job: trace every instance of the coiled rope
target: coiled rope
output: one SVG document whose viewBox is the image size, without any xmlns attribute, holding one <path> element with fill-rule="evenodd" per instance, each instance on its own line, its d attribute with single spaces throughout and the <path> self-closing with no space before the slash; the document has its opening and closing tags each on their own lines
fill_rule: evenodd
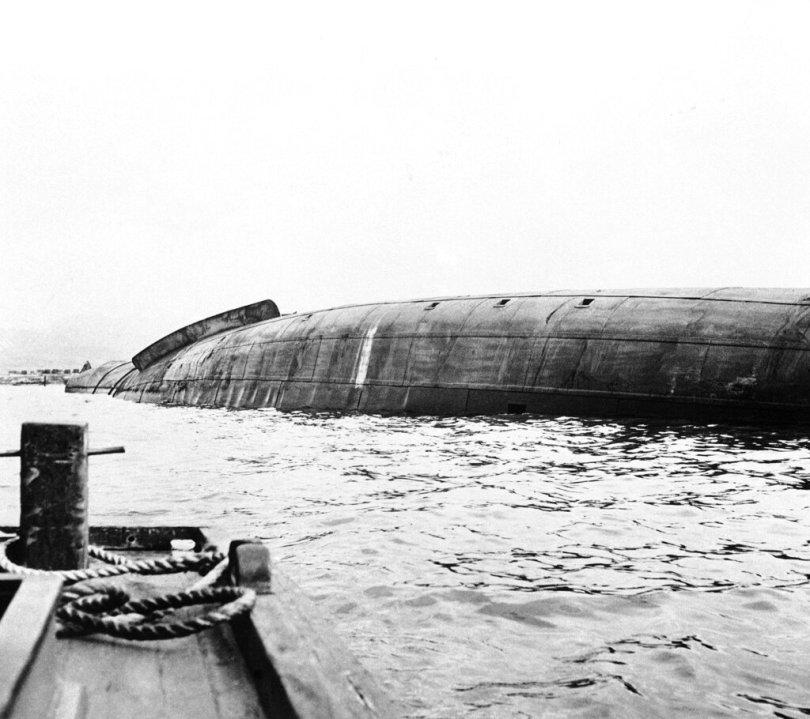
<svg viewBox="0 0 810 719">
<path fill-rule="evenodd" d="M 110 565 L 77 570 L 46 570 L 26 567 L 15 563 L 8 557 L 7 549 L 14 544 L 15 540 L 4 542 L 0 546 L 0 569 L 8 573 L 20 575 L 59 575 L 65 584 L 72 584 L 90 579 L 105 578 L 131 573 L 135 574 L 152 575 L 196 571 L 202 574 L 222 560 L 224 555 L 217 552 L 209 552 L 186 556 L 166 558 L 157 558 L 146 560 L 132 560 L 91 544 L 88 549 L 89 555 Z"/>
<path fill-rule="evenodd" d="M 13 575 L 59 575 L 68 586 L 62 593 L 56 615 L 61 624 L 56 635 L 62 637 L 99 632 L 126 639 L 141 640 L 160 640 L 186 636 L 229 621 L 252 610 L 256 597 L 254 590 L 238 587 L 210 587 L 203 581 L 198 582 L 186 591 L 133 601 L 124 590 L 113 585 L 82 586 L 77 584 L 87 580 L 131 574 L 151 575 L 195 571 L 203 574 L 214 567 L 212 582 L 223 576 L 227 561 L 221 553 L 209 552 L 188 556 L 142 560 L 131 560 L 93 545 L 89 547 L 89 555 L 108 564 L 86 569 L 52 571 L 25 567 L 14 563 L 8 556 L 7 550 L 14 541 L 0 542 L 0 569 Z M 226 602 L 207 614 L 182 620 L 166 621 L 164 612 L 183 607 Z"/>
<path fill-rule="evenodd" d="M 74 599 L 57 610 L 57 616 L 63 623 L 57 636 L 73 636 L 84 633 L 101 632 L 117 637 L 134 640 L 161 640 L 187 636 L 226 622 L 249 611 L 255 602 L 255 594 L 252 590 L 227 586 L 193 590 L 138 600 L 131 600 L 128 594 L 118 587 L 107 585 L 103 587 L 95 587 L 92 594 Z M 164 622 L 147 621 L 149 617 L 162 610 L 220 602 L 227 602 L 217 609 L 206 614 L 182 621 Z"/>
</svg>

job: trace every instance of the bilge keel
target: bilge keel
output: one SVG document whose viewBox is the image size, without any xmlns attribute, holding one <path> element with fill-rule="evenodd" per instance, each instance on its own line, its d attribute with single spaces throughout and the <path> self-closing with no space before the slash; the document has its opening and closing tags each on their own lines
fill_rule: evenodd
<svg viewBox="0 0 810 719">
<path fill-rule="evenodd" d="M 217 315 L 178 330 L 135 355 L 132 362 L 112 362 L 68 380 L 67 391 L 105 392 L 130 400 L 182 405 L 456 415 L 514 413 L 724 419 L 743 421 L 807 421 L 810 417 L 810 289 L 705 289 L 605 290 L 471 296 L 358 305 L 281 316 L 274 302 L 268 300 Z"/>
</svg>

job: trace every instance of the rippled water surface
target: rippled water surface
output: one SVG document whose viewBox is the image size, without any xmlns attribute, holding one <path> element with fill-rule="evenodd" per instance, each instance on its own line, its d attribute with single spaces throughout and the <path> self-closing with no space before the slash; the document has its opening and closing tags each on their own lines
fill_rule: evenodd
<svg viewBox="0 0 810 719">
<path fill-rule="evenodd" d="M 395 418 L 161 407 L 133 404 L 103 396 L 65 395 L 59 387 L 0 387 L 0 450 L 18 447 L 21 421 L 82 421 L 90 424 L 91 445 L 125 444 L 126 455 L 91 458 L 91 515 L 94 522 L 142 524 L 191 523 L 215 527 L 228 535 L 258 535 L 269 541 L 273 555 L 332 618 L 336 630 L 412 717 L 643 717 L 756 715 L 794 717 L 810 715 L 807 665 L 810 653 L 810 440 L 808 432 L 548 418 Z M 6 459 L 0 477 L 3 523 L 17 523 L 18 461 Z"/>
</svg>

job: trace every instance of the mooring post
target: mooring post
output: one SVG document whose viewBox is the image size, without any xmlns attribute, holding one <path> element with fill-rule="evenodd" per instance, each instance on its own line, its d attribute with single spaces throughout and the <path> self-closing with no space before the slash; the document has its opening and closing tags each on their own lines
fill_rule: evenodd
<svg viewBox="0 0 810 719">
<path fill-rule="evenodd" d="M 87 567 L 89 534 L 88 519 L 88 436 L 86 424 L 57 424 L 23 423 L 21 433 L 21 460 L 19 561 L 29 567 L 45 569 L 74 569 Z"/>
<path fill-rule="evenodd" d="M 270 593 L 271 583 L 271 575 L 270 556 L 268 548 L 258 539 L 237 539 L 230 542 L 228 554 L 230 571 L 233 582 L 238 585 L 251 588 L 260 594 Z"/>
</svg>

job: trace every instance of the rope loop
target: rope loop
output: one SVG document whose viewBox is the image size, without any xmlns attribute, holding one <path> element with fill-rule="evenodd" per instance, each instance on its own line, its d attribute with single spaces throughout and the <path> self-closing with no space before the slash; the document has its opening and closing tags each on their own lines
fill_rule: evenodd
<svg viewBox="0 0 810 719">
<path fill-rule="evenodd" d="M 61 637 L 98 632 L 121 638 L 135 640 L 163 640 L 187 636 L 226 622 L 250 611 L 255 602 L 256 596 L 254 590 L 227 586 L 193 590 L 136 600 L 131 600 L 126 592 L 115 586 L 93 587 L 93 593 L 73 599 L 57 610 L 57 618 L 63 623 L 58 633 Z M 154 614 L 163 610 L 175 610 L 183 607 L 222 602 L 226 603 L 204 615 L 184 620 L 167 621 L 162 613 L 159 621 L 154 621 Z"/>
<path fill-rule="evenodd" d="M 223 559 L 224 555 L 217 552 L 207 552 L 176 557 L 132 560 L 91 544 L 87 551 L 91 557 L 101 560 L 109 565 L 84 569 L 66 570 L 46 570 L 31 568 L 16 564 L 8 556 L 8 549 L 19 540 L 0 542 L 0 569 L 8 573 L 20 575 L 41 575 L 45 574 L 61 576 L 65 584 L 72 584 L 90 579 L 114 577 L 129 573 L 145 575 L 152 575 L 196 571 L 203 574 Z"/>
<path fill-rule="evenodd" d="M 48 571 L 21 566 L 9 559 L 7 549 L 17 540 L 0 542 L 0 569 L 8 573 L 20 575 L 60 575 L 67 586 L 63 590 L 56 616 L 61 623 L 56 633 L 60 637 L 75 636 L 98 632 L 121 638 L 135 640 L 163 640 L 186 636 L 227 622 L 250 611 L 257 598 L 252 589 L 229 586 L 207 587 L 197 586 L 209 580 L 208 576 L 184 592 L 134 600 L 121 588 L 110 584 L 82 585 L 77 583 L 92 579 L 107 578 L 127 574 L 152 575 L 194 571 L 204 574 L 216 566 L 218 580 L 227 569 L 227 560 L 222 553 L 210 552 L 176 557 L 132 560 L 94 545 L 89 546 L 89 555 L 102 561 L 107 565 L 85 569 Z M 179 608 L 214 603 L 222 605 L 205 614 L 181 620 L 167 621 L 166 616 Z"/>
</svg>

